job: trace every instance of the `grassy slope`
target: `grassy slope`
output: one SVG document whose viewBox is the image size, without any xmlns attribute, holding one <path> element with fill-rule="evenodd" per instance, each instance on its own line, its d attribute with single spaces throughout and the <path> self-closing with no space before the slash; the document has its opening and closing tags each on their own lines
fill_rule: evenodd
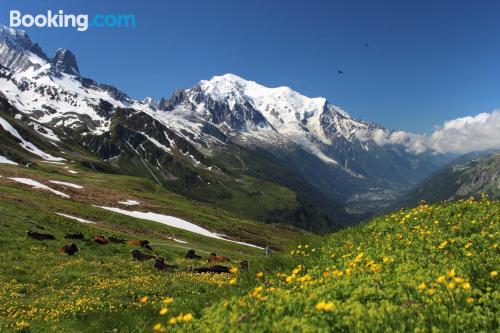
<svg viewBox="0 0 500 333">
<path fill-rule="evenodd" d="M 57 248 L 72 241 L 63 239 L 66 232 L 83 232 L 87 239 L 98 233 L 128 239 L 147 239 L 152 242 L 156 253 L 183 269 L 191 265 L 207 265 L 204 261 L 192 264 L 183 258 L 188 248 L 195 248 L 203 257 L 213 250 L 232 259 L 232 265 L 238 265 L 239 260 L 249 260 L 253 266 L 263 259 L 263 250 L 205 237 L 149 221 L 139 220 L 103 210 L 92 205 L 119 206 L 116 201 L 131 199 L 141 202 L 139 206 L 121 208 L 163 213 L 181 217 L 214 231 L 226 234 L 234 239 L 262 245 L 269 244 L 277 249 L 301 239 L 315 239 L 316 237 L 287 226 L 265 225 L 249 220 L 240 220 L 231 213 L 172 194 L 149 181 L 139 178 L 97 173 L 68 164 L 72 170 L 78 170 L 79 174 L 70 174 L 65 166 L 41 163 L 34 168 L 0 165 L 0 225 L 0 239 L 3 257 L 0 263 L 0 331 L 20 329 L 27 331 L 76 331 L 100 332 L 116 328 L 120 331 L 141 331 L 150 326 L 153 316 L 158 310 L 151 304 L 142 307 L 138 300 L 139 296 L 148 295 L 153 299 L 163 295 L 176 297 L 175 310 L 189 309 L 195 314 L 232 291 L 219 286 L 226 284 L 230 277 L 199 276 L 180 271 L 175 273 L 157 273 L 150 262 L 139 263 L 132 260 L 129 251 L 132 247 L 122 244 L 98 245 L 88 240 L 75 242 L 81 250 L 72 258 L 57 252 Z M 70 195 L 70 200 L 16 183 L 6 177 L 24 177 L 34 179 Z M 53 234 L 58 240 L 41 242 L 28 239 L 25 234 L 28 229 Z M 98 222 L 96 224 L 84 224 L 56 215 L 56 211 Z M 73 189 L 49 183 L 51 179 L 83 185 L 85 189 Z M 184 244 L 169 240 L 172 236 L 188 243 Z"/>
<path fill-rule="evenodd" d="M 361 226 L 350 228 L 327 237 L 323 242 L 293 230 L 241 221 L 227 213 L 183 198 L 156 187 L 153 183 L 138 178 L 99 174 L 79 169 L 80 175 L 69 175 L 62 166 L 44 165 L 35 170 L 0 165 L 0 174 L 6 176 L 19 175 L 41 180 L 56 179 L 85 185 L 85 196 L 75 190 L 59 189 L 69 193 L 73 200 L 66 200 L 0 179 L 0 241 L 4 250 L 0 267 L 0 331 L 22 330 L 36 332 L 68 331 L 73 332 L 149 332 L 157 322 L 170 331 L 219 332 L 250 331 L 254 332 L 383 331 L 498 331 L 498 280 L 490 276 L 490 271 L 499 271 L 498 247 L 500 204 L 496 202 L 463 202 L 421 207 L 378 218 Z M 183 268 L 191 264 L 182 258 L 187 247 L 194 247 L 204 254 L 213 248 L 235 260 L 250 259 L 250 271 L 228 276 L 200 276 L 184 272 L 157 273 L 150 262 L 138 263 L 131 260 L 127 245 L 99 246 L 88 241 L 76 241 L 81 251 L 73 258 L 55 252 L 56 247 L 69 242 L 62 238 L 67 231 L 82 231 L 87 237 L 99 233 L 127 238 L 147 238 L 156 244 L 155 249 L 162 256 Z M 265 259 L 258 250 L 222 241 L 208 239 L 151 222 L 140 221 L 91 207 L 89 203 L 112 204 L 119 199 L 136 199 L 142 203 L 137 209 L 180 214 L 197 223 L 220 230 L 226 226 L 229 231 L 240 223 L 257 240 L 264 235 L 285 248 L 301 238 L 307 239 L 308 247 L 296 248 L 292 254 L 280 254 Z M 35 242 L 24 237 L 27 229 L 42 229 L 57 236 L 57 241 Z M 69 214 L 82 216 L 100 223 L 96 225 L 83 224 L 53 215 L 56 208 Z M 436 283 L 437 278 L 453 269 L 460 280 L 446 277 L 444 283 Z M 191 313 L 195 319 L 167 324 L 182 313 Z M 180 244 L 167 240 L 171 234 L 190 243 Z M 165 296 L 174 297 L 174 303 L 167 305 L 160 303 Z M 158 312 L 164 306 L 170 311 L 161 317 Z M 149 297 L 144 305 L 138 301 L 144 294 Z M 259 270 L 264 273 L 263 279 L 254 277 Z M 315 307 L 321 301 L 327 302 L 320 310 Z"/>
<path fill-rule="evenodd" d="M 380 217 L 366 224 L 341 231 L 329 237 L 321 247 L 297 248 L 291 256 L 300 264 L 293 270 L 265 270 L 261 281 L 252 275 L 239 277 L 243 284 L 253 279 L 257 286 L 242 297 L 234 297 L 205 310 L 202 317 L 191 322 L 171 326 L 183 332 L 328 332 L 334 331 L 345 332 L 499 332 L 500 295 L 497 272 L 500 268 L 500 260 L 498 242 L 500 234 L 499 224 L 500 203 L 484 200 L 480 202 L 466 201 L 429 206 L 423 205 L 411 210 Z M 159 322 L 169 326 L 157 316 Z"/>
</svg>

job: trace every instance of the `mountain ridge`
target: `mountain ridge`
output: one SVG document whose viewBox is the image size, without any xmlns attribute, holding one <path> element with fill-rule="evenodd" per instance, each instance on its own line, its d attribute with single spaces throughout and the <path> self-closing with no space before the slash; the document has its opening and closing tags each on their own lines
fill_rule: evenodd
<svg viewBox="0 0 500 333">
<path fill-rule="evenodd" d="M 245 80 L 233 74 L 228 74 L 201 81 L 190 89 L 178 90 L 169 98 L 155 102 L 151 99 L 135 100 L 115 87 L 82 77 L 75 57 L 69 50 L 59 49 L 53 59 L 39 56 L 32 51 L 34 45 L 26 34 L 4 29 L 0 35 L 0 91 L 6 102 L 17 110 L 16 122 L 27 121 L 29 127 L 54 134 L 49 140 L 53 145 L 55 140 L 80 145 L 112 167 L 123 172 L 150 178 L 163 186 L 172 187 L 182 195 L 223 206 L 228 186 L 239 193 L 247 190 L 237 181 L 244 175 L 291 189 L 304 206 L 321 207 L 317 216 L 323 216 L 320 210 L 344 224 L 362 219 L 392 201 L 400 193 L 415 184 L 443 164 L 442 156 L 409 153 L 405 146 L 396 144 L 380 145 L 372 140 L 358 140 L 359 132 L 390 131 L 381 126 L 354 119 L 345 111 L 331 104 L 324 97 L 309 98 L 287 87 L 268 88 L 252 81 Z M 26 49 L 10 45 L 11 35 L 20 35 Z M 215 193 L 198 189 L 219 184 Z M 250 207 L 233 208 L 252 212 Z M 266 215 L 253 216 L 253 218 L 267 219 Z"/>
</svg>

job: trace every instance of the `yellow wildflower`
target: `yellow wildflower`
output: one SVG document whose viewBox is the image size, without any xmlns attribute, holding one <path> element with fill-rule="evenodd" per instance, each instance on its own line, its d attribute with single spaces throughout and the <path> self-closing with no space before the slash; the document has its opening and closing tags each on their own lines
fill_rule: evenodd
<svg viewBox="0 0 500 333">
<path fill-rule="evenodd" d="M 175 325 L 177 322 L 177 318 L 175 317 L 173 317 L 169 319 L 168 323 L 171 325 Z"/>
<path fill-rule="evenodd" d="M 173 303 L 174 299 L 171 297 L 166 297 L 161 301 L 165 304 L 169 304 Z"/>
<path fill-rule="evenodd" d="M 436 281 L 439 283 L 443 283 L 445 281 L 446 277 L 443 275 L 441 276 L 439 276 Z"/>
<path fill-rule="evenodd" d="M 426 289 L 427 287 L 427 285 L 423 282 L 416 288 L 421 291 L 422 291 Z"/>
<path fill-rule="evenodd" d="M 262 272 L 258 272 L 257 274 L 256 272 L 256 277 L 259 278 L 259 279 L 264 277 L 264 273 Z"/>
<path fill-rule="evenodd" d="M 321 301 L 316 304 L 315 309 L 319 311 L 328 312 L 333 311 L 334 307 L 334 304 L 331 302 L 330 302 Z"/>
<path fill-rule="evenodd" d="M 447 272 L 447 276 L 448 278 L 452 278 L 456 276 L 456 273 L 454 269 L 451 269 L 451 270 Z"/>
<path fill-rule="evenodd" d="M 235 267 L 233 267 L 229 269 L 229 272 L 234 274 L 235 273 L 239 272 L 237 271 L 239 270 Z"/>
<path fill-rule="evenodd" d="M 188 313 L 184 315 L 182 319 L 183 321 L 188 322 L 193 320 L 193 317 L 191 313 Z"/>
<path fill-rule="evenodd" d="M 230 280 L 229 283 L 231 285 L 236 285 L 237 281 L 236 278 L 234 278 Z"/>
<path fill-rule="evenodd" d="M 448 283 L 446 287 L 449 289 L 455 289 L 456 285 L 454 282 L 449 282 L 451 283 Z"/>
<path fill-rule="evenodd" d="M 490 277 L 492 278 L 496 278 L 498 276 L 498 272 L 497 271 L 494 271 L 490 272 Z"/>
<path fill-rule="evenodd" d="M 472 297 L 468 297 L 467 299 L 466 297 L 466 302 L 470 304 L 474 302 L 474 299 Z"/>
<path fill-rule="evenodd" d="M 465 283 L 461 284 L 461 287 L 466 290 L 471 288 L 471 286 L 469 282 L 463 282 Z"/>
<path fill-rule="evenodd" d="M 152 327 L 152 330 L 155 332 L 160 332 L 162 329 L 162 324 L 160 323 L 158 323 L 156 324 Z"/>
<path fill-rule="evenodd" d="M 163 316 L 164 314 L 165 316 L 168 312 L 168 309 L 166 308 L 162 308 L 159 312 L 159 314 Z"/>
<path fill-rule="evenodd" d="M 432 288 L 428 290 L 428 294 L 429 296 L 433 296 L 436 292 L 436 291 L 437 290 Z"/>
<path fill-rule="evenodd" d="M 142 296 L 144 297 L 140 297 L 139 300 L 140 303 L 143 304 L 147 303 L 148 299 L 148 296 Z"/>
</svg>

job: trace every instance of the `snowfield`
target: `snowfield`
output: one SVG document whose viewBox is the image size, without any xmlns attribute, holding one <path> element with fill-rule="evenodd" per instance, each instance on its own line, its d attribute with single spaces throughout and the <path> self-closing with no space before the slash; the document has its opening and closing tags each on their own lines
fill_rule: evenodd
<svg viewBox="0 0 500 333">
<path fill-rule="evenodd" d="M 129 199 L 125 201 L 120 201 L 117 203 L 124 205 L 132 206 L 135 205 L 139 205 L 140 203 L 140 202 L 133 200 Z"/>
<path fill-rule="evenodd" d="M 6 164 L 17 165 L 19 164 L 17 163 L 12 161 L 3 156 L 0 155 L 0 163 Z"/>
<path fill-rule="evenodd" d="M 97 223 L 87 220 L 77 217 L 61 213 L 55 213 L 60 216 L 61 216 L 78 221 L 79 222 L 89 224 L 95 224 Z"/>
<path fill-rule="evenodd" d="M 67 182 L 58 181 L 52 180 L 50 180 L 51 183 L 64 186 L 69 187 L 76 189 L 83 189 L 84 187 L 79 185 Z"/>
<path fill-rule="evenodd" d="M 113 207 L 99 206 L 94 206 L 106 210 L 121 214 L 140 219 L 147 220 L 163 224 L 172 227 L 189 231 L 197 234 L 216 239 L 223 240 L 243 245 L 257 248 L 262 249 L 262 248 L 255 245 L 226 239 L 210 231 L 192 223 L 181 219 L 176 217 L 149 212 L 129 211 L 118 208 Z"/>
<path fill-rule="evenodd" d="M 26 150 L 33 154 L 38 156 L 45 160 L 52 161 L 64 161 L 65 159 L 59 157 L 55 157 L 51 155 L 40 150 L 40 149 L 30 142 L 21 137 L 17 130 L 4 119 L 0 116 L 0 125 L 4 130 L 8 132 L 13 136 L 20 141 L 20 145 Z"/>
<path fill-rule="evenodd" d="M 70 196 L 62 192 L 53 189 L 43 184 L 31 179 L 27 178 L 18 178 L 12 177 L 14 178 L 8 178 L 15 181 L 16 182 L 33 187 L 33 188 L 38 189 L 49 191 L 59 196 L 66 198 L 70 198 Z"/>
</svg>

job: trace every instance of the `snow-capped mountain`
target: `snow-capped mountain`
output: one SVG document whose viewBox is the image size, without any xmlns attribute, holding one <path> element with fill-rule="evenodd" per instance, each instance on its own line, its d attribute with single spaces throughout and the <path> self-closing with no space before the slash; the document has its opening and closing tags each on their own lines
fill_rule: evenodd
<svg viewBox="0 0 500 333">
<path fill-rule="evenodd" d="M 328 163 L 340 164 L 331 157 L 326 156 L 322 149 L 322 145 L 331 145 L 334 141 L 344 140 L 352 142 L 359 131 L 368 132 L 383 128 L 375 124 L 371 124 L 358 120 L 352 119 L 347 112 L 327 102 L 324 97 L 312 98 L 304 96 L 288 87 L 269 88 L 252 81 L 248 81 L 232 74 L 227 74 L 220 76 L 216 76 L 209 80 L 202 80 L 193 88 L 183 91 L 179 91 L 168 101 L 159 106 L 159 109 L 193 120 L 201 119 L 214 125 L 227 135 L 240 134 L 243 139 L 257 141 L 265 145 L 279 144 L 285 142 L 295 142 Z"/>
<path fill-rule="evenodd" d="M 57 146 L 76 143 L 122 172 L 142 175 L 199 200 L 220 203 L 232 193 L 227 186 L 238 187 L 238 191 L 246 191 L 240 180 L 243 175 L 278 184 L 294 190 L 300 202 L 314 203 L 339 219 L 347 219 L 343 205 L 347 205 L 352 213 L 363 213 L 372 209 L 370 202 L 377 205 L 387 202 L 403 189 L 415 183 L 436 169 L 442 162 L 433 156 L 417 155 L 407 152 L 404 146 L 394 144 L 382 146 L 371 140 L 358 140 L 358 133 L 370 134 L 375 131 L 391 132 L 380 126 L 352 118 L 349 114 L 320 97 L 314 98 L 307 97 L 287 87 L 269 88 L 231 74 L 216 76 L 209 80 L 203 80 L 190 89 L 178 90 L 169 98 L 163 98 L 157 102 L 150 98 L 136 101 L 117 88 L 83 77 L 75 56 L 70 50 L 59 49 L 51 59 L 22 31 L 0 26 L 0 99 L 10 106 L 17 125 L 29 127 L 43 140 Z M 218 191 L 199 190 L 208 186 L 219 186 Z M 296 216 L 306 214 L 295 212 Z"/>
</svg>

